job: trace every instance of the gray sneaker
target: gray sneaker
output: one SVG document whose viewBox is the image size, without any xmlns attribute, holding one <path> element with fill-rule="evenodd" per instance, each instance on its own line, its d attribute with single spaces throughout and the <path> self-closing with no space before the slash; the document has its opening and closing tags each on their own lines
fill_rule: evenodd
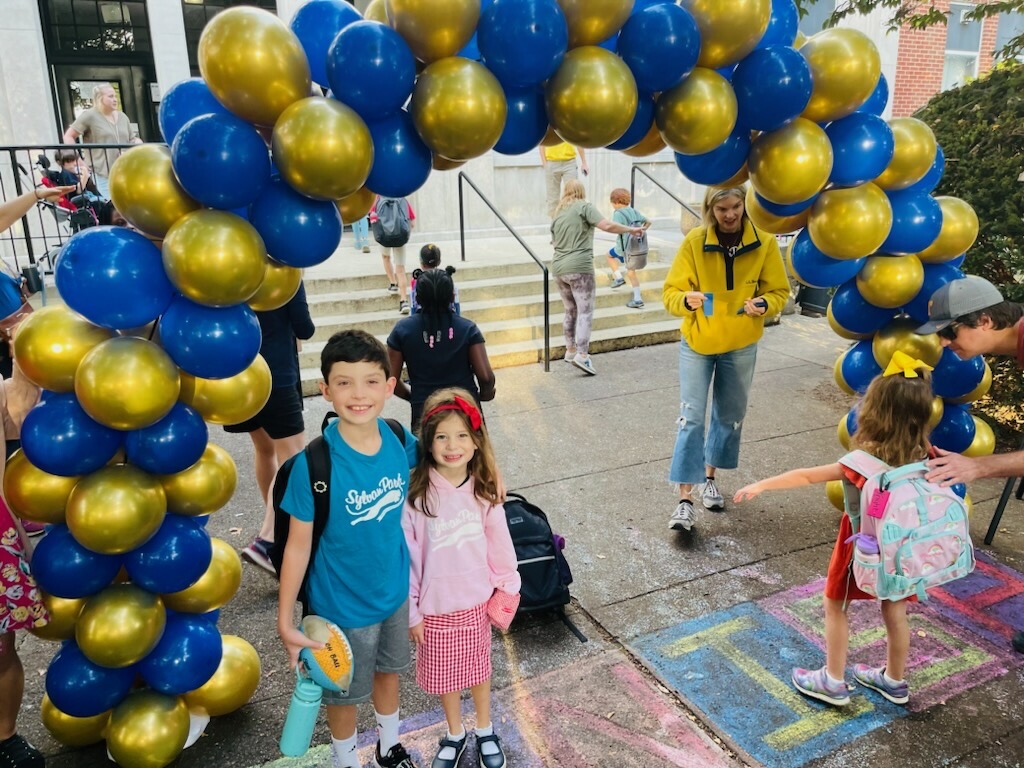
<svg viewBox="0 0 1024 768">
<path fill-rule="evenodd" d="M 691 501 L 687 500 L 681 500 L 673 512 L 670 519 L 670 530 L 681 531 L 689 531 L 695 523 L 696 519 L 695 509 Z"/>
<path fill-rule="evenodd" d="M 613 289 L 620 287 L 624 285 L 626 281 L 622 278 L 614 278 L 612 283 L 610 287 Z"/>
<path fill-rule="evenodd" d="M 626 306 L 629 308 L 639 309 L 645 306 L 644 302 L 641 300 L 634 299 L 627 302 Z"/>
<path fill-rule="evenodd" d="M 705 508 L 711 511 L 720 512 L 725 511 L 725 502 L 723 497 L 719 491 L 713 478 L 708 478 L 706 482 L 696 487 L 695 490 L 699 496 Z"/>
</svg>

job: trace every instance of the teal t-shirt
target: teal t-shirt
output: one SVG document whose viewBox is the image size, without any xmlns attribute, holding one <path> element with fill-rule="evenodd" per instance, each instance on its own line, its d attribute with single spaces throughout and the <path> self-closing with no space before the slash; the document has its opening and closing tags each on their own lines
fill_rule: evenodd
<svg viewBox="0 0 1024 768">
<path fill-rule="evenodd" d="M 612 218 L 614 222 L 627 226 L 642 226 L 647 223 L 647 219 L 635 209 L 629 205 L 614 211 Z M 621 255 L 625 252 L 625 234 L 617 235 L 616 246 L 617 253 Z"/>
<path fill-rule="evenodd" d="M 551 271 L 554 276 L 594 273 L 594 228 L 604 217 L 590 201 L 580 200 L 572 203 L 557 214 L 551 225 L 552 238 L 554 245 L 554 256 L 552 262 Z"/>
<path fill-rule="evenodd" d="M 341 436 L 334 419 L 323 433 L 330 449 L 332 467 L 329 518 L 311 567 L 307 589 L 311 611 L 343 627 L 356 628 L 379 623 L 394 613 L 409 596 L 409 554 L 401 525 L 401 518 L 409 480 L 409 469 L 417 463 L 417 440 L 407 429 L 404 448 L 385 421 L 377 419 L 383 444 L 377 454 L 369 456 L 352 449 Z M 314 510 L 306 457 L 303 451 L 296 458 L 281 505 L 285 512 L 302 521 L 312 522 Z"/>
</svg>

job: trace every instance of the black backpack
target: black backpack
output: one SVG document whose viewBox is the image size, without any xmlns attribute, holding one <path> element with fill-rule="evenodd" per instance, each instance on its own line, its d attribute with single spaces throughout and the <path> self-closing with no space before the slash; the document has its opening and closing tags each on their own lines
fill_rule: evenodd
<svg viewBox="0 0 1024 768">
<path fill-rule="evenodd" d="M 548 610 L 553 610 L 577 637 L 584 643 L 587 639 L 565 614 L 564 608 L 570 601 L 569 585 L 574 581 L 568 563 L 562 552 L 565 539 L 554 534 L 546 515 L 540 508 L 530 503 L 520 494 L 509 492 L 504 503 L 506 518 L 516 555 L 521 582 L 520 602 L 517 614 Z"/>
<path fill-rule="evenodd" d="M 309 615 L 307 584 L 310 568 L 313 564 L 319 543 L 327 524 L 330 508 L 331 463 L 329 447 L 323 435 L 313 439 L 304 450 L 307 460 L 310 484 L 313 491 L 314 511 L 312 538 L 309 560 L 297 597 L 302 606 L 302 616 Z M 274 524 L 274 540 L 268 548 L 268 555 L 279 578 L 289 533 L 291 516 L 282 509 L 281 505 L 296 456 L 292 456 L 279 467 L 275 479 L 273 492 Z M 401 443 L 405 446 L 405 431 L 398 421 L 389 418 L 384 420 Z M 337 413 L 329 412 L 325 415 L 321 428 L 322 433 L 331 418 L 336 417 Z"/>
</svg>

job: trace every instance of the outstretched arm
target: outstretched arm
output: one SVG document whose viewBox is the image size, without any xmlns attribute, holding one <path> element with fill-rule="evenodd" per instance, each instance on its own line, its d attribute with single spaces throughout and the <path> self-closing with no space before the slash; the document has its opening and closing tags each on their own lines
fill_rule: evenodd
<svg viewBox="0 0 1024 768">
<path fill-rule="evenodd" d="M 29 191 L 0 205 L 0 232 L 4 231 L 31 209 L 38 202 L 44 200 L 54 202 L 63 196 L 75 191 L 75 185 L 70 186 L 48 187 L 40 187 Z"/>
<path fill-rule="evenodd" d="M 764 491 L 791 488 L 843 479 L 842 465 L 835 463 L 816 467 L 795 469 L 748 485 L 738 490 L 734 496 L 734 501 L 738 502 L 756 497 Z"/>
</svg>

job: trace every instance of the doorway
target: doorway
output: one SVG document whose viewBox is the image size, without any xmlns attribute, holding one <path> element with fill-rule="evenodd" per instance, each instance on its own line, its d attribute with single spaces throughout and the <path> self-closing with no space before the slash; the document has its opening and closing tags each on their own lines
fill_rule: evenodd
<svg viewBox="0 0 1024 768">
<path fill-rule="evenodd" d="M 58 111 L 58 135 L 62 135 L 66 129 L 83 110 L 91 106 L 93 86 L 98 83 L 110 83 L 118 97 L 119 109 L 127 115 L 130 122 L 138 125 L 139 132 L 143 141 L 158 141 L 156 105 L 151 96 L 149 84 L 157 82 L 155 76 L 142 66 L 114 66 L 76 64 L 72 65 L 57 65 L 53 67 L 55 91 Z"/>
</svg>

